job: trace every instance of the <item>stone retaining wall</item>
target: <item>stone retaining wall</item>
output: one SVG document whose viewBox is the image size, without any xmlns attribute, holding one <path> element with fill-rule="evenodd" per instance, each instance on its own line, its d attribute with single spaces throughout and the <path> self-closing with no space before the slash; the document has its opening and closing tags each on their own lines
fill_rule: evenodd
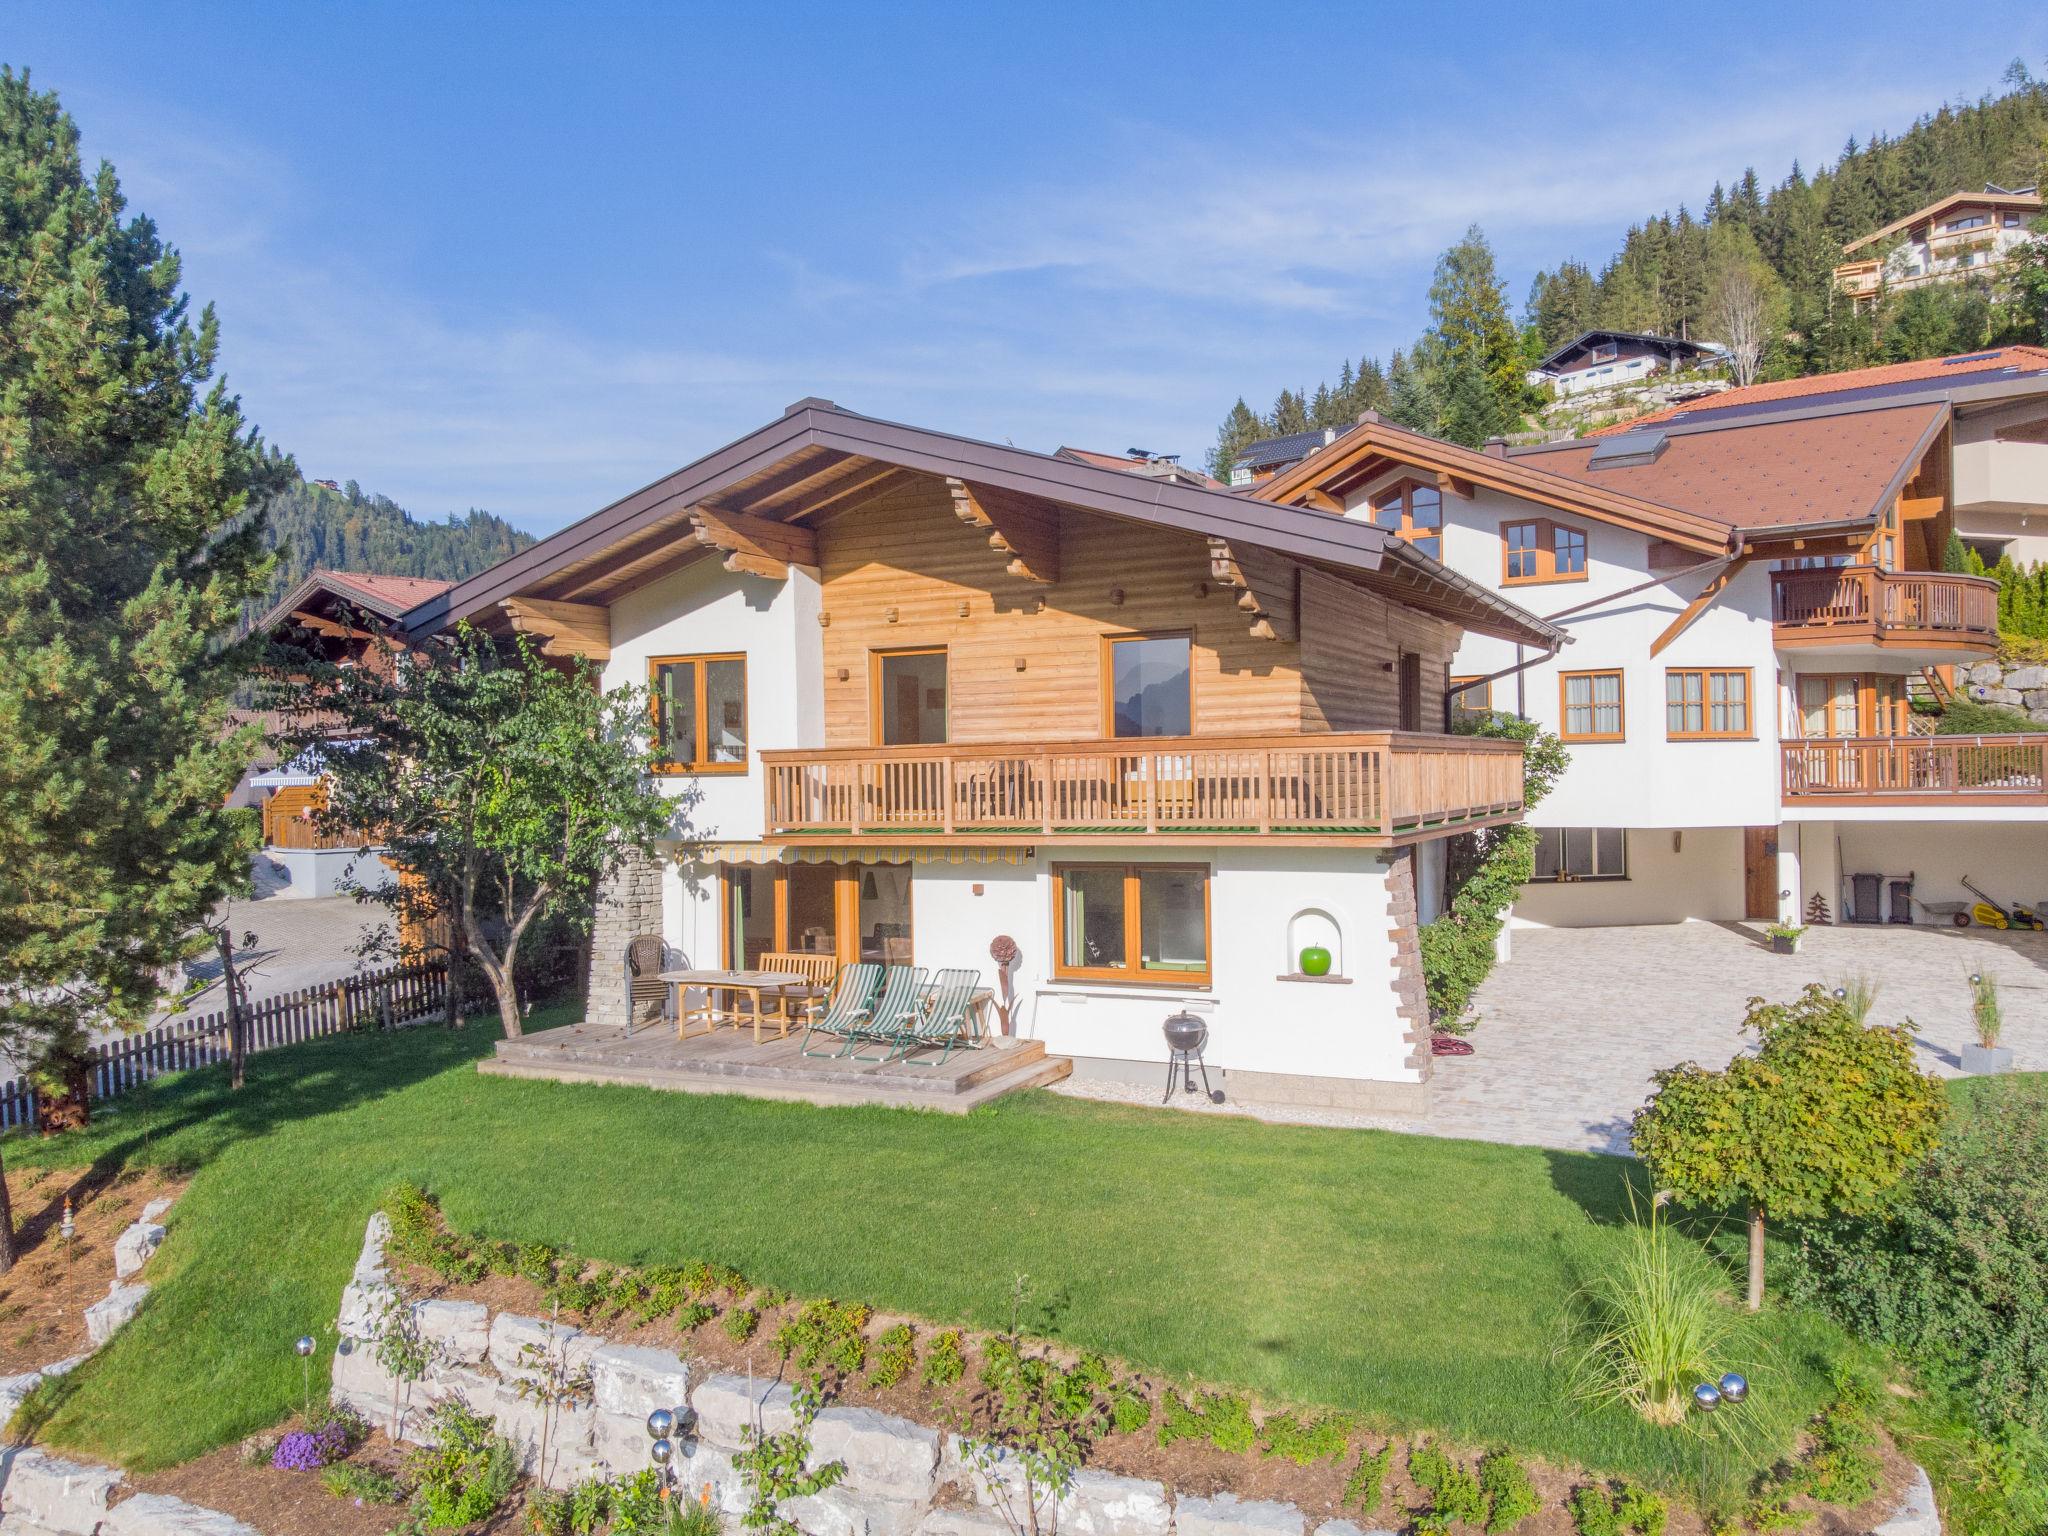
<svg viewBox="0 0 2048 1536">
<path fill-rule="evenodd" d="M 2036 723 L 2048 724 L 2048 665 L 2005 663 L 1993 660 L 1958 669 L 1957 682 L 1959 690 L 1975 702 L 2000 706 L 2024 712 Z"/>
<path fill-rule="evenodd" d="M 626 1477 L 650 1465 L 645 1420 L 655 1408 L 695 1411 L 694 1433 L 678 1440 L 675 1472 L 687 1496 L 705 1495 L 728 1516 L 742 1513 L 748 1500 L 733 1463 L 748 1425 L 771 1435 L 794 1426 L 790 1387 L 730 1374 L 702 1375 L 671 1351 L 612 1343 L 594 1334 L 465 1302 L 428 1300 L 409 1304 L 419 1335 L 437 1345 L 437 1358 L 421 1381 L 400 1392 L 393 1422 L 393 1378 L 375 1360 L 377 1323 L 395 1294 L 385 1260 L 388 1220 L 372 1216 L 353 1278 L 343 1294 L 339 1323 L 342 1341 L 334 1363 L 334 1394 L 396 1438 L 418 1440 L 430 1405 L 457 1394 L 477 1411 L 492 1413 L 534 1471 L 540 1428 L 540 1409 L 516 1390 L 531 1361 L 520 1349 L 540 1343 L 592 1376 L 592 1401 L 567 1413 L 553 1436 L 545 1479 L 557 1488 L 594 1473 Z M 998 1498 L 1022 1513 L 1022 1478 L 1014 1464 L 996 1468 L 995 1487 L 964 1462 L 960 1437 L 864 1407 L 826 1407 L 813 1420 L 811 1466 L 843 1461 L 843 1481 L 815 1496 L 783 1502 L 780 1511 L 811 1536 L 1009 1536 Z M 1060 1536 L 1309 1536 L 1312 1519 L 1289 1503 L 1174 1494 L 1160 1482 L 1083 1469 L 1057 1509 Z M 1393 1536 L 1335 1519 L 1314 1524 L 1315 1536 Z M 1941 1536 L 1938 1525 L 1886 1527 L 1886 1536 Z"/>
</svg>

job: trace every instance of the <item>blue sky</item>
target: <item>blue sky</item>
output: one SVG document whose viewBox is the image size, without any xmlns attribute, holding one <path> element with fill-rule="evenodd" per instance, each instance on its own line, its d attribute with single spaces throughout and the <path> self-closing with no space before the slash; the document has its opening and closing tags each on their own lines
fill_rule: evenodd
<svg viewBox="0 0 2048 1536">
<path fill-rule="evenodd" d="M 1434 254 L 1476 220 L 1495 242 L 1517 307 L 1535 270 L 1574 255 L 1598 265 L 1633 218 L 1689 202 L 1753 162 L 1768 181 L 1937 104 L 1988 90 L 2013 56 L 2048 69 L 2048 10 L 2037 3 L 1657 6 L 738 5 L 101 4 L 0 6 L 0 57 L 62 93 L 86 139 L 185 254 L 189 289 L 222 311 L 226 369 L 252 417 L 314 477 L 354 478 L 426 516 L 482 505 L 545 533 L 815 394 L 868 413 L 1041 448 L 1138 446 L 1199 459 L 1238 392 L 1257 405 L 1415 335 Z"/>
</svg>

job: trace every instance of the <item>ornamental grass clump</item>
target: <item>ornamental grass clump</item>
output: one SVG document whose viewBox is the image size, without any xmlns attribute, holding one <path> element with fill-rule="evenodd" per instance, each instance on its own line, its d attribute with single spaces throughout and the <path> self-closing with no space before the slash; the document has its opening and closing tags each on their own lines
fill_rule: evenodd
<svg viewBox="0 0 2048 1536">
<path fill-rule="evenodd" d="M 2002 1007 L 1996 978 L 1987 974 L 1971 974 L 1968 979 L 1971 995 L 1971 1018 L 1979 1045 L 1986 1050 L 1996 1049 L 2003 1024 Z"/>
<path fill-rule="evenodd" d="M 1575 1366 L 1577 1396 L 1597 1403 L 1624 1403 L 1650 1422 L 1668 1426 L 1683 1422 L 1692 1386 L 1711 1377 L 1736 1327 L 1735 1315 L 1723 1297 L 1715 1272 L 1704 1258 L 1677 1241 L 1660 1203 L 1652 1200 L 1647 1215 L 1630 1221 L 1619 1263 L 1584 1286 L 1578 1298 L 1585 1338 Z"/>
</svg>

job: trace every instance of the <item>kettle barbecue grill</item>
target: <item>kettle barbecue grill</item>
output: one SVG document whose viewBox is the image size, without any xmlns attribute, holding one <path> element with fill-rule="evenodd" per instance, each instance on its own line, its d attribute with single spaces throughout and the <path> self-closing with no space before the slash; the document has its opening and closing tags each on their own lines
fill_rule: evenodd
<svg viewBox="0 0 2048 1536">
<path fill-rule="evenodd" d="M 1224 1103 L 1224 1093 L 1211 1088 L 1202 1054 L 1209 1032 L 1207 1022 L 1184 1009 L 1169 1016 L 1161 1028 L 1170 1051 L 1169 1066 L 1163 1103 L 1171 1101 L 1176 1071 L 1181 1076 L 1183 1093 L 1195 1094 L 1194 1073 L 1200 1070 L 1203 1094 L 1213 1103 Z"/>
</svg>

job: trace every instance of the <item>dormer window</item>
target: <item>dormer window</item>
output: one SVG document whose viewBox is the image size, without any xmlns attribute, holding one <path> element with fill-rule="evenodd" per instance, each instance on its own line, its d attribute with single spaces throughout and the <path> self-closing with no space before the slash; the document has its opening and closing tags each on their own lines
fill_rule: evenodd
<svg viewBox="0 0 2048 1536">
<path fill-rule="evenodd" d="M 1407 482 L 1389 489 L 1373 500 L 1372 521 L 1376 527 L 1414 546 L 1432 558 L 1441 559 L 1442 494 L 1435 486 Z"/>
</svg>

